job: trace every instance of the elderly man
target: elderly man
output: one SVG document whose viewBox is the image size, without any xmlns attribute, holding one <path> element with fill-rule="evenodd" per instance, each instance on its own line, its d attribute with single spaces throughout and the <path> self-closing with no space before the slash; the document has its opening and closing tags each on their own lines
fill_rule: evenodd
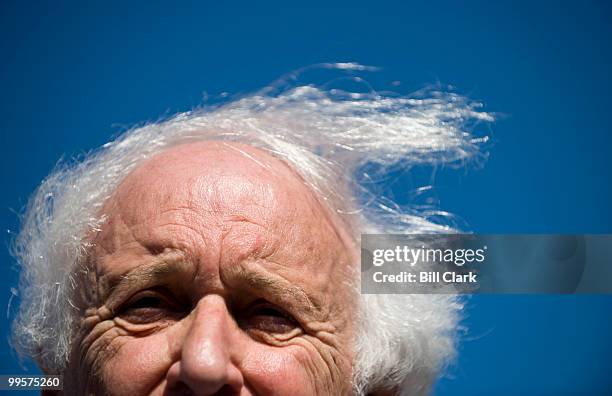
<svg viewBox="0 0 612 396">
<path fill-rule="evenodd" d="M 477 151 L 478 142 L 462 129 L 466 122 L 492 119 L 459 96 L 432 92 L 430 97 L 411 98 L 329 92 L 305 85 L 273 95 L 258 93 L 221 106 L 178 115 L 166 121 L 134 129 L 74 164 L 57 168 L 41 185 L 28 206 L 14 252 L 22 267 L 20 312 L 14 323 L 14 345 L 21 354 L 32 357 L 46 373 L 65 375 L 63 394 L 148 395 L 367 395 L 426 394 L 440 369 L 452 356 L 460 302 L 454 295 L 360 295 L 359 290 L 359 236 L 361 232 L 449 232 L 449 227 L 429 221 L 423 212 L 391 205 L 377 191 L 376 175 L 392 166 L 462 162 Z"/>
</svg>

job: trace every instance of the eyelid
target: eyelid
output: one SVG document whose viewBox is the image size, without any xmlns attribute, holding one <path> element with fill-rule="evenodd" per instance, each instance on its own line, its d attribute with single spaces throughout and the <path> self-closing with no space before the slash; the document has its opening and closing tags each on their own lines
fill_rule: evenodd
<svg viewBox="0 0 612 396">
<path fill-rule="evenodd" d="M 249 315 L 253 314 L 256 310 L 268 308 L 278 312 L 282 316 L 292 320 L 295 320 L 292 315 L 288 313 L 288 312 L 277 305 L 262 299 L 258 299 L 249 305 L 245 312 Z"/>
<path fill-rule="evenodd" d="M 164 288 L 154 288 L 142 290 L 132 294 L 132 296 L 119 306 L 117 310 L 113 312 L 115 317 L 132 324 L 143 324 L 166 323 L 178 321 L 188 313 L 188 308 L 184 305 L 175 297 L 171 291 Z M 151 305 L 145 304 L 138 306 L 138 302 L 143 299 L 159 300 L 159 302 L 152 303 Z"/>
<path fill-rule="evenodd" d="M 300 322 L 292 315 L 284 309 L 276 305 L 264 300 L 256 300 L 246 311 L 245 316 L 247 321 L 251 318 L 259 316 L 263 316 L 276 317 L 285 320 L 293 326 L 301 328 Z M 264 309 L 270 309 L 276 312 L 279 315 L 270 315 L 258 314 L 258 311 Z"/>
<path fill-rule="evenodd" d="M 157 288 L 141 290 L 133 294 L 123 303 L 118 307 L 117 311 L 118 313 L 123 312 L 131 308 L 135 303 L 144 298 L 156 298 L 160 299 L 163 303 L 167 304 L 171 308 L 178 308 L 180 305 L 175 298 L 169 296 L 170 292 L 164 288 Z M 158 308 L 150 308 L 153 309 L 160 309 Z"/>
<path fill-rule="evenodd" d="M 245 319 L 239 324 L 243 331 L 256 341 L 275 346 L 280 346 L 285 342 L 299 336 L 304 333 L 303 329 L 295 319 L 280 317 L 263 317 L 252 316 Z"/>
</svg>

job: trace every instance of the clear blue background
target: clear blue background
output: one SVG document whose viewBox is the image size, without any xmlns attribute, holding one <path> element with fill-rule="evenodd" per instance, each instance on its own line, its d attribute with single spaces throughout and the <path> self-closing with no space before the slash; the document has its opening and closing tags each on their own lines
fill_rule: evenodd
<svg viewBox="0 0 612 396">
<path fill-rule="evenodd" d="M 441 173 L 437 194 L 443 208 L 461 215 L 475 232 L 524 233 L 612 233 L 612 153 L 611 6 L 606 2 L 435 2 L 417 3 L 380 1 L 336 3 L 330 6 L 308 1 L 288 7 L 287 2 L 161 3 L 156 1 L 86 5 L 75 2 L 1 2 L 0 7 L 0 94 L 1 165 L 3 192 L 0 197 L 0 225 L 6 246 L 17 226 L 17 214 L 31 192 L 63 154 L 68 158 L 103 144 L 128 126 L 201 105 L 205 93 L 249 92 L 296 68 L 324 61 L 354 61 L 384 67 L 371 78 L 378 85 L 400 80 L 399 90 L 407 92 L 433 82 L 452 83 L 458 91 L 485 102 L 487 110 L 505 113 L 490 131 L 494 142 L 489 160 L 483 169 Z M 466 323 L 470 328 L 457 362 L 436 388 L 435 395 L 612 395 L 612 296 L 478 296 L 471 299 Z M 0 312 L 3 316 L 16 276 L 14 263 L 3 248 L 0 282 Z M 7 343 L 7 319 L 0 321 L 0 373 L 22 373 Z M 412 185 L 406 176 L 395 189 L 399 199 Z"/>
</svg>

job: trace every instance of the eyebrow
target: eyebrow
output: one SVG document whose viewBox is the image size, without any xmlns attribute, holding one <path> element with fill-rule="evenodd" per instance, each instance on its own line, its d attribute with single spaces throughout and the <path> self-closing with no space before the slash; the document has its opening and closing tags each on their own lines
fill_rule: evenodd
<svg viewBox="0 0 612 396">
<path fill-rule="evenodd" d="M 103 298 L 107 300 L 112 297 L 118 297 L 122 296 L 137 286 L 157 285 L 167 283 L 168 279 L 184 272 L 184 267 L 180 264 L 185 262 L 183 253 L 177 251 L 173 251 L 168 253 L 158 255 L 153 257 L 150 263 L 141 265 L 123 274 L 117 275 L 110 275 L 106 282 L 105 292 Z"/>
<path fill-rule="evenodd" d="M 313 297 L 301 287 L 295 284 L 278 274 L 262 268 L 259 264 L 242 262 L 238 264 L 230 271 L 228 279 L 229 283 L 234 283 L 233 279 L 239 279 L 245 282 L 249 291 L 254 292 L 263 296 L 280 297 L 285 302 L 294 302 L 311 312 L 315 312 L 320 311 L 321 304 Z"/>
<path fill-rule="evenodd" d="M 233 288 L 234 287 L 274 300 L 298 305 L 311 313 L 321 312 L 321 303 L 301 287 L 290 281 L 277 273 L 265 269 L 259 264 L 251 262 L 242 262 L 234 265 L 229 271 L 220 273 L 222 282 Z M 185 266 L 187 262 L 183 253 L 179 251 L 174 251 L 154 256 L 150 263 L 141 265 L 121 275 L 109 276 L 103 298 L 108 302 L 119 300 L 136 287 L 143 288 L 168 284 L 168 280 L 185 273 Z"/>
</svg>

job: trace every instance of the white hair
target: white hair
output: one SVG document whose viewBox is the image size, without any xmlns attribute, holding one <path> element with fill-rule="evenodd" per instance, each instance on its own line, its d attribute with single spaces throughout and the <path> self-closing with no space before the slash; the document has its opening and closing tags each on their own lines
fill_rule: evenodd
<svg viewBox="0 0 612 396">
<path fill-rule="evenodd" d="M 23 217 L 20 231 L 14 243 L 13 253 L 21 267 L 19 294 L 20 308 L 13 324 L 13 345 L 22 356 L 29 356 L 49 373 L 61 373 L 67 366 L 76 311 L 71 302 L 76 287 L 74 273 L 77 263 L 88 250 L 83 238 L 89 231 L 98 229 L 104 220 L 97 216 L 102 205 L 122 180 L 143 161 L 171 147 L 190 142 L 210 140 L 237 141 L 263 149 L 284 160 L 298 172 L 309 186 L 351 226 L 356 243 L 361 232 L 426 233 L 454 232 L 452 227 L 431 219 L 440 212 L 395 205 L 379 194 L 374 174 L 365 175 L 364 168 L 375 168 L 382 174 L 398 167 L 405 169 L 421 164 L 462 164 L 479 153 L 479 146 L 487 139 L 475 137 L 468 131 L 476 122 L 493 120 L 492 115 L 478 110 L 479 105 L 459 95 L 430 89 L 408 96 L 374 93 L 359 93 L 326 89 L 311 85 L 300 85 L 273 93 L 268 89 L 221 104 L 178 114 L 171 118 L 132 129 L 72 164 L 61 164 L 44 180 L 30 200 Z M 425 394 L 439 371 L 453 356 L 462 303 L 456 295 L 360 295 L 358 333 L 355 341 L 354 388 L 358 395 L 386 388 L 414 394 Z M 351 63 L 322 65 L 347 70 L 365 70 L 363 66 Z"/>
</svg>

